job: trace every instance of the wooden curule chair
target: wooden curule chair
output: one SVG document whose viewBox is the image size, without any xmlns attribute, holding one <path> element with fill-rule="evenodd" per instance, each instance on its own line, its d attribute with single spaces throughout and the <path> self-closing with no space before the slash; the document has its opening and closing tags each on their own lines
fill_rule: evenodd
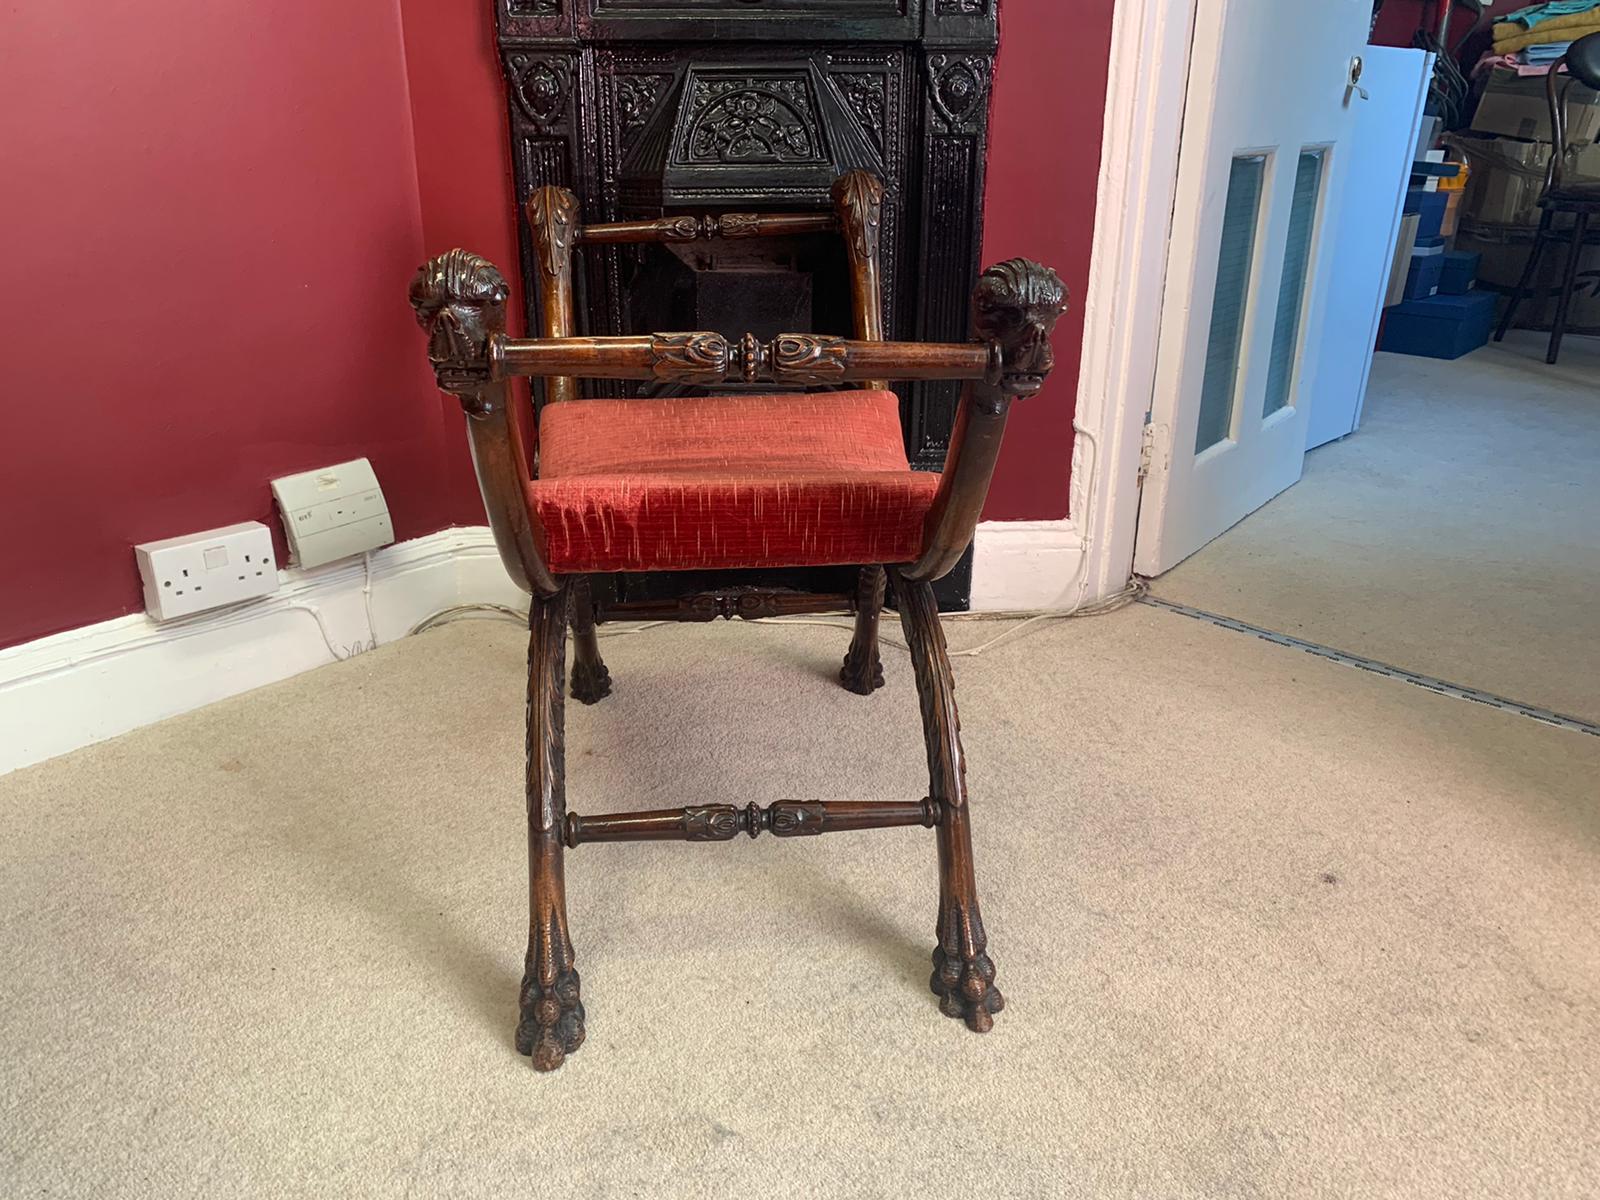
<svg viewBox="0 0 1600 1200">
<path fill-rule="evenodd" d="M 972 299 L 978 340 L 965 345 L 883 342 L 877 250 L 882 186 L 873 175 L 855 170 L 837 180 L 831 213 L 687 215 L 584 227 L 571 192 L 544 187 L 526 205 L 538 257 L 543 338 L 505 336 L 506 282 L 492 263 L 459 248 L 429 261 L 409 291 L 440 387 L 461 399 L 490 524 L 509 573 L 531 595 L 526 778 L 530 841 L 530 932 L 516 1044 L 542 1071 L 556 1068 L 584 1039 L 584 1018 L 565 901 L 564 851 L 584 843 L 649 839 L 719 842 L 768 830 L 778 838 L 916 824 L 937 830 L 940 881 L 932 986 L 944 1012 L 983 1033 L 1003 1004 L 979 911 L 953 679 L 930 582 L 949 572 L 973 538 L 1013 398 L 1036 394 L 1054 362 L 1048 338 L 1066 300 L 1054 271 L 1014 258 L 984 272 Z M 688 620 L 829 612 L 854 613 L 856 630 L 840 675 L 845 688 L 866 696 L 882 684 L 877 627 L 887 574 L 892 580 L 920 697 L 930 780 L 926 798 L 882 801 L 796 800 L 582 816 L 565 811 L 563 744 L 568 614 L 576 640 L 571 693 L 585 704 L 599 702 L 612 688 L 595 633 L 596 621 L 649 617 Z M 826 232 L 841 232 L 851 269 L 855 339 L 784 333 L 770 342 L 698 332 L 612 337 L 572 337 L 572 255 L 581 245 Z M 859 587 L 847 596 L 728 589 L 668 602 L 634 601 L 596 607 L 585 575 L 593 573 L 859 564 Z M 944 471 L 938 475 L 909 470 L 890 379 L 965 379 Z M 659 381 L 700 389 L 731 382 L 770 385 L 777 394 L 581 400 L 575 377 Z M 547 394 L 534 439 L 532 406 L 514 401 L 510 381 L 515 376 L 543 377 Z"/>
</svg>

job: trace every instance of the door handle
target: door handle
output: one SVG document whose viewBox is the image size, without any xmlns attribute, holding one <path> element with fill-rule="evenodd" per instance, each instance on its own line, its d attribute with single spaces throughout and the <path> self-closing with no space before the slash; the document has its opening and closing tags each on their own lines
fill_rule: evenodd
<svg viewBox="0 0 1600 1200">
<path fill-rule="evenodd" d="M 1360 81 L 1364 73 L 1364 59 L 1359 55 L 1351 57 L 1347 79 L 1347 89 L 1358 93 L 1363 100 L 1369 100 L 1370 96 L 1366 89 L 1360 85 Z"/>
</svg>

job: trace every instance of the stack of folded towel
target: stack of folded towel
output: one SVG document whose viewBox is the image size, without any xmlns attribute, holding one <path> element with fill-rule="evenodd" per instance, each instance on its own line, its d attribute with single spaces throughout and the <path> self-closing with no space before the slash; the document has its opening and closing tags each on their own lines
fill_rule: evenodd
<svg viewBox="0 0 1600 1200">
<path fill-rule="evenodd" d="M 1533 65 L 1549 65 L 1562 57 L 1572 42 L 1591 33 L 1600 33 L 1600 0 L 1550 0 L 1515 12 L 1494 27 L 1494 55 L 1518 55 L 1521 61 Z"/>
</svg>

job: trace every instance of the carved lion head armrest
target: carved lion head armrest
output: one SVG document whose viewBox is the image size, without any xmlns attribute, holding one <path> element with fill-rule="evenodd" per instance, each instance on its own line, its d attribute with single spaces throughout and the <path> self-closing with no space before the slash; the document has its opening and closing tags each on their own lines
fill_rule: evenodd
<svg viewBox="0 0 1600 1200">
<path fill-rule="evenodd" d="M 505 332 L 506 321 L 505 305 L 510 293 L 504 277 L 490 261 L 459 247 L 429 261 L 418 270 L 409 288 L 409 298 L 417 320 L 428 336 L 427 353 L 440 389 L 459 397 L 468 412 L 484 412 L 494 401 L 495 390 L 488 386 L 498 378 L 493 359 L 494 340 Z"/>
<path fill-rule="evenodd" d="M 925 521 L 923 550 L 901 573 L 913 582 L 938 579 L 952 569 L 971 542 L 991 484 L 1012 399 L 1037 395 L 1055 362 L 1050 337 L 1067 304 L 1066 290 L 1055 270 L 1019 257 L 985 269 L 973 294 L 974 330 L 989 350 L 989 366 L 984 378 L 968 383 L 959 407 L 939 488 Z"/>
<path fill-rule="evenodd" d="M 1055 364 L 1050 338 L 1056 323 L 1067 307 L 1066 290 L 1055 270 L 1025 258 L 1014 258 L 985 269 L 973 294 L 974 327 L 979 339 L 998 347 L 1000 360 L 996 377 L 990 380 L 1008 397 L 1036 395 Z"/>
<path fill-rule="evenodd" d="M 440 389 L 457 397 L 470 418 L 467 423 L 473 459 L 488 518 L 501 558 L 514 582 L 527 591 L 550 596 L 558 586 L 546 564 L 544 531 L 526 501 L 527 459 L 508 412 L 509 383 L 500 367 L 509 289 L 501 272 L 488 260 L 462 249 L 454 249 L 423 264 L 411 282 L 408 297 L 427 339 L 427 354 Z"/>
</svg>

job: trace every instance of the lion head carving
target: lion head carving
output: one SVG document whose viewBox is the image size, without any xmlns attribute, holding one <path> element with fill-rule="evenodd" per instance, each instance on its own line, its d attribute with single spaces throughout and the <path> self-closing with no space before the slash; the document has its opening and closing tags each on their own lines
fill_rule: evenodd
<svg viewBox="0 0 1600 1200">
<path fill-rule="evenodd" d="M 1017 257 L 984 270 L 974 294 L 974 326 L 980 339 L 1000 345 L 1002 365 L 1001 387 L 1008 394 L 1026 396 L 1036 393 L 1055 362 L 1049 339 L 1057 320 L 1067 307 L 1066 289 L 1055 271 L 1029 260 Z"/>
<path fill-rule="evenodd" d="M 419 324 L 428 334 L 428 355 L 441 390 L 460 395 L 474 395 L 491 377 L 489 346 L 492 335 L 503 333 L 505 326 L 505 304 L 510 292 L 504 278 L 492 262 L 462 249 L 454 249 L 424 264 L 410 284 L 409 298 Z"/>
</svg>

